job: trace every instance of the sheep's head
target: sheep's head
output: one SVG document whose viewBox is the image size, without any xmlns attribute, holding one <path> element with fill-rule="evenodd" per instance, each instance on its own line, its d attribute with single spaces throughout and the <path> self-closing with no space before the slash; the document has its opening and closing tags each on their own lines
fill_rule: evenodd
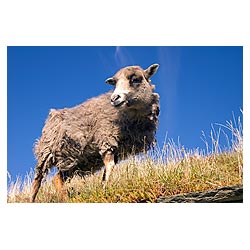
<svg viewBox="0 0 250 250">
<path fill-rule="evenodd" d="M 139 109 L 143 107 L 147 104 L 152 100 L 152 94 L 155 86 L 151 84 L 150 77 L 155 74 L 159 66 L 158 64 L 153 64 L 145 70 L 138 66 L 132 66 L 126 67 L 120 70 L 112 77 L 107 79 L 105 82 L 114 86 L 115 86 L 115 90 L 111 96 L 111 103 L 114 107 L 121 108 L 128 108 Z"/>
</svg>

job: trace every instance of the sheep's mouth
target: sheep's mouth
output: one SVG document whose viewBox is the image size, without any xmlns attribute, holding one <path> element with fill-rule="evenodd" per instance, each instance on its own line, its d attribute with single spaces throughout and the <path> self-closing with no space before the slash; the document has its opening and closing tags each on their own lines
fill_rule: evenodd
<svg viewBox="0 0 250 250">
<path fill-rule="evenodd" d="M 124 106 L 125 106 L 126 102 L 125 99 L 124 101 L 118 102 L 111 102 L 112 105 L 117 108 Z"/>
</svg>

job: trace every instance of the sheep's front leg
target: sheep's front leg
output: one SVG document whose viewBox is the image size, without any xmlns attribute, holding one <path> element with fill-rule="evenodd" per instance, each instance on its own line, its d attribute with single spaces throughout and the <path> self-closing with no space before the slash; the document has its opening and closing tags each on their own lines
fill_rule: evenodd
<svg viewBox="0 0 250 250">
<path fill-rule="evenodd" d="M 103 160 L 105 167 L 103 176 L 102 180 L 105 181 L 107 181 L 108 180 L 113 168 L 115 165 L 114 154 L 112 152 L 108 151 L 103 158 Z"/>
</svg>

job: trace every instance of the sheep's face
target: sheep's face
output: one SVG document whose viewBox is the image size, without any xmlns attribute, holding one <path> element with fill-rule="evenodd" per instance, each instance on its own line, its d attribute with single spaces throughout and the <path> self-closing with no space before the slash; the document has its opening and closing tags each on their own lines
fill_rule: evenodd
<svg viewBox="0 0 250 250">
<path fill-rule="evenodd" d="M 150 84 L 150 77 L 155 74 L 159 66 L 158 64 L 154 64 L 145 70 L 138 66 L 130 66 L 122 69 L 115 74 L 112 78 L 108 78 L 105 82 L 115 86 L 115 90 L 111 96 L 111 103 L 114 107 L 119 108 L 128 108 L 139 109 L 143 108 L 146 104 L 150 103 L 152 99 L 152 93 L 154 89 L 154 85 Z"/>
</svg>

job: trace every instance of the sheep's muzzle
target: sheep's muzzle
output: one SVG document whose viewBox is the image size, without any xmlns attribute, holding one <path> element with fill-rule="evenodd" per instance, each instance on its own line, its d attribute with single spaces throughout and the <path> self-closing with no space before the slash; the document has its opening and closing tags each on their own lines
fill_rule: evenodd
<svg viewBox="0 0 250 250">
<path fill-rule="evenodd" d="M 111 96 L 111 104 L 115 107 L 120 107 L 125 105 L 127 101 L 126 100 L 126 95 L 121 93 L 122 94 L 117 94 L 113 93 Z"/>
</svg>

